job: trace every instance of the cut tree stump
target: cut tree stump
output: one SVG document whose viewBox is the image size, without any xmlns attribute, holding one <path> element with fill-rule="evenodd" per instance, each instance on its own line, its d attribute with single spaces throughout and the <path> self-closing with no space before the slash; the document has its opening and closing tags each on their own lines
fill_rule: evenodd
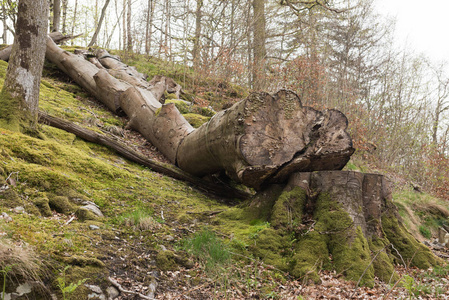
<svg viewBox="0 0 449 300">
<path fill-rule="evenodd" d="M 270 264 L 298 278 L 319 282 L 318 272 L 321 268 L 334 269 L 350 280 L 357 281 L 369 286 L 374 284 L 374 276 L 391 283 L 399 278 L 394 272 L 393 264 L 400 264 L 406 267 L 413 266 L 426 269 L 441 262 L 429 249 L 413 237 L 404 226 L 391 197 L 391 192 L 388 184 L 382 175 L 361 173 L 349 171 L 318 171 L 292 174 L 287 184 L 279 184 L 271 185 L 262 192 L 258 193 L 245 209 L 243 214 L 248 222 L 258 220 L 270 222 L 271 226 L 259 232 L 255 244 L 251 248 L 254 254 Z"/>
</svg>

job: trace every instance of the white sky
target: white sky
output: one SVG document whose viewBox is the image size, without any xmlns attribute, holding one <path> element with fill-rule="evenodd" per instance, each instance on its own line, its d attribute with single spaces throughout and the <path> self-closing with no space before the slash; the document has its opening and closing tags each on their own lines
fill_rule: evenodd
<svg viewBox="0 0 449 300">
<path fill-rule="evenodd" d="M 418 53 L 423 53 L 435 62 L 444 61 L 449 61 L 449 0 L 434 0 L 430 1 L 414 0 L 375 0 L 376 6 L 378 10 L 381 14 L 396 18 L 396 33 L 399 45 L 409 45 Z"/>
</svg>

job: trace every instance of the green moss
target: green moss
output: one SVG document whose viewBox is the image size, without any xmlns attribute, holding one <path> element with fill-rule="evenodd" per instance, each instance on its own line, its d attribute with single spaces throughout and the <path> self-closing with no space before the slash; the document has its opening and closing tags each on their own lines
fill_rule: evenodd
<svg viewBox="0 0 449 300">
<path fill-rule="evenodd" d="M 360 228 L 353 228 L 353 222 L 349 215 L 336 200 L 330 199 L 329 195 L 325 193 L 321 193 L 316 200 L 314 216 L 316 223 L 313 230 L 299 237 L 291 265 L 291 271 L 294 276 L 301 277 L 306 277 L 316 282 L 320 281 L 317 272 L 322 266 L 329 267 L 344 275 L 350 280 L 357 281 L 365 271 L 365 274 L 362 279 L 362 284 L 371 286 L 374 282 L 374 270 L 370 263 L 371 259 L 369 246 Z M 329 265 L 328 257 L 330 253 L 332 256 L 332 260 Z"/>
<path fill-rule="evenodd" d="M 398 275 L 395 271 L 389 247 L 389 241 L 385 239 L 375 238 L 369 241 L 369 247 L 373 254 L 373 259 L 374 274 L 382 281 L 387 283 L 391 283 L 395 282 L 400 279 Z"/>
<path fill-rule="evenodd" d="M 347 279 L 357 281 L 361 278 L 361 284 L 372 287 L 374 284 L 374 269 L 372 265 L 370 265 L 371 259 L 369 246 L 367 241 L 363 235 L 361 228 L 357 226 L 355 238 L 350 235 L 354 234 L 349 230 L 350 234 L 346 233 L 337 234 L 331 238 L 329 249 L 332 254 L 336 270 L 340 273 L 344 274 Z"/>
<path fill-rule="evenodd" d="M 9 208 L 13 208 L 17 206 L 22 205 L 23 203 L 16 191 L 11 187 L 7 185 L 7 189 L 0 192 L 0 200 L 2 204 L 2 206 Z"/>
<path fill-rule="evenodd" d="M 83 207 L 81 207 L 76 210 L 75 214 L 79 221 L 83 222 L 87 220 L 97 220 L 98 218 L 98 216 L 96 215 L 91 211 Z"/>
<path fill-rule="evenodd" d="M 281 184 L 272 184 L 266 189 L 258 193 L 251 199 L 249 203 L 245 204 L 245 208 L 244 209 L 246 218 L 252 221 L 253 220 L 271 221 L 271 218 L 273 207 L 279 197 L 282 193 L 285 185 Z"/>
<path fill-rule="evenodd" d="M 288 256 L 289 252 L 289 246 L 291 245 L 289 236 L 284 236 L 283 231 L 267 228 L 259 232 L 254 244 L 250 246 L 250 250 L 258 257 L 262 259 L 264 263 L 274 266 L 280 270 L 287 271 L 289 262 Z"/>
<path fill-rule="evenodd" d="M 305 190 L 299 187 L 296 187 L 292 190 L 287 192 L 283 192 L 277 200 L 273 207 L 271 219 L 271 224 L 276 228 L 292 228 L 296 225 L 298 225 L 302 222 L 302 218 L 304 206 L 307 198 Z"/>
<path fill-rule="evenodd" d="M 325 236 L 320 234 L 317 232 L 311 232 L 299 240 L 295 248 L 296 250 L 290 265 L 290 273 L 293 277 L 304 279 L 306 282 L 310 280 L 316 283 L 320 283 L 320 278 L 318 272 L 324 265 L 328 264 L 328 260 L 329 254 L 327 246 L 327 240 Z"/>
<path fill-rule="evenodd" d="M 406 264 L 412 263 L 410 264 L 419 268 L 426 269 L 430 267 L 435 266 L 441 263 L 441 260 L 433 255 L 429 248 L 422 244 L 409 233 L 402 223 L 398 222 L 398 216 L 394 212 L 390 210 L 382 216 L 382 226 L 387 238 L 394 246 L 401 255 Z M 396 263 L 402 264 L 401 260 L 393 251 L 393 255 L 396 256 Z"/>
<path fill-rule="evenodd" d="M 20 100 L 11 96 L 9 92 L 2 89 L 0 93 L 0 128 L 1 128 L 17 132 L 21 130 L 22 117 L 20 113 L 22 110 L 20 107 Z"/>
<path fill-rule="evenodd" d="M 163 271 L 172 271 L 177 269 L 178 267 L 175 256 L 174 252 L 168 250 L 166 251 L 161 251 L 157 254 L 156 259 L 156 263 L 159 269 Z"/>
<path fill-rule="evenodd" d="M 103 268 L 105 267 L 104 263 L 98 259 L 93 257 L 88 257 L 77 255 L 75 255 L 64 259 L 64 262 L 68 264 L 83 267 L 87 266 L 91 266 Z"/>
<path fill-rule="evenodd" d="M 169 93 L 165 91 L 164 94 L 164 95 L 167 103 L 167 100 L 178 100 L 177 96 L 175 95 L 177 94 Z"/>
<path fill-rule="evenodd" d="M 52 216 L 52 212 L 49 203 L 49 199 L 46 197 L 39 197 L 33 201 L 34 205 L 39 209 L 41 215 L 45 217 L 47 217 Z"/>
<path fill-rule="evenodd" d="M 212 117 L 217 113 L 214 110 L 208 107 L 201 107 L 200 112 L 201 115 L 204 116 L 208 117 Z"/>
<path fill-rule="evenodd" d="M 188 113 L 183 115 L 184 117 L 189 123 L 191 125 L 195 128 L 197 128 L 199 127 L 210 120 L 210 117 L 206 117 L 201 115 L 192 113 Z"/>
<path fill-rule="evenodd" d="M 59 213 L 68 214 L 72 213 L 74 211 L 74 207 L 67 197 L 63 196 L 55 196 L 53 195 L 49 197 L 49 201 L 48 203 L 50 208 L 54 210 Z"/>
<path fill-rule="evenodd" d="M 59 287 L 57 277 L 61 280 L 62 278 L 66 287 L 69 287 L 71 285 L 75 285 L 77 289 L 75 289 L 65 293 L 66 299 L 75 300 L 80 300 L 91 299 L 92 291 L 82 283 L 84 282 L 87 284 L 93 284 L 102 286 L 106 285 L 108 281 L 107 278 L 108 272 L 102 267 L 91 265 L 80 266 L 78 265 L 68 265 L 66 271 L 61 267 L 57 270 L 59 270 L 58 274 L 54 278 L 52 285 L 54 291 L 57 291 L 58 299 L 63 299 L 63 297 Z"/>
<path fill-rule="evenodd" d="M 170 99 L 165 101 L 166 104 L 170 103 L 174 103 L 176 107 L 182 115 L 183 114 L 187 114 L 191 112 L 191 105 L 186 102 L 182 100 L 174 100 Z"/>
</svg>

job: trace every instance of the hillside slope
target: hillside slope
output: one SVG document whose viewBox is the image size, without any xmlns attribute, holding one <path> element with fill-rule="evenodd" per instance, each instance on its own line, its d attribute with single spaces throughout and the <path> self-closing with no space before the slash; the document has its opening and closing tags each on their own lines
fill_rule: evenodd
<svg viewBox="0 0 449 300">
<path fill-rule="evenodd" d="M 99 287 L 104 295 L 124 290 L 117 299 L 134 299 L 145 298 L 132 293 L 139 293 L 150 299 L 154 296 L 159 299 L 268 298 L 297 299 L 301 295 L 313 297 L 313 293 L 333 293 L 338 297 L 346 297 L 354 293 L 364 295 L 384 293 L 395 296 L 407 295 L 407 289 L 387 290 L 379 283 L 374 289 L 356 288 L 355 283 L 348 283 L 325 270 L 321 270 L 322 283 L 344 287 L 338 291 L 326 289 L 326 285 L 306 287 L 301 280 L 292 280 L 285 272 L 267 265 L 251 250 L 262 232 L 269 232 L 270 224 L 256 220 L 241 220 L 242 209 L 238 202 L 211 197 L 184 183 L 159 174 L 122 158 L 107 148 L 83 141 L 72 134 L 44 125 L 40 125 L 40 134 L 37 138 L 0 129 L 0 236 L 0 268 L 6 275 L 6 291 L 11 294 L 22 281 L 42 281 L 44 286 L 37 284 L 35 288 L 45 300 L 52 294 L 61 299 L 87 299 L 87 295 L 101 299 L 101 294 L 94 291 Z M 154 159 L 166 161 L 157 151 L 137 134 L 123 129 L 126 119 L 114 116 L 52 66 L 47 64 L 41 86 L 40 109 L 53 115 L 114 137 Z M 449 269 L 442 267 L 431 281 L 433 287 L 429 294 L 445 293 L 444 285 Z M 6 63 L 0 62 L 0 82 L 5 77 Z M 237 92 L 227 92 L 232 96 L 238 96 Z M 70 293 L 70 284 L 77 289 Z M 409 270 L 399 270 L 401 275 Z M 267 244 L 279 242 L 267 240 Z M 209 94 L 211 100 L 217 95 Z"/>
</svg>

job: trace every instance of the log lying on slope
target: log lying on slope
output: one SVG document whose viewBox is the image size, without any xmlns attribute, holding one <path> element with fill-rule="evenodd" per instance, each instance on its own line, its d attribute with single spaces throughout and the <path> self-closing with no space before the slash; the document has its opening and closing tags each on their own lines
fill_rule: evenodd
<svg viewBox="0 0 449 300">
<path fill-rule="evenodd" d="M 139 85 L 134 85 L 128 82 L 116 78 L 109 74 L 108 69 L 101 69 L 83 58 L 83 56 L 70 53 L 61 49 L 49 38 L 47 42 L 46 58 L 56 65 L 82 87 L 114 112 L 125 112 L 130 119 L 128 128 L 134 129 L 139 132 L 165 155 L 171 162 L 175 163 L 176 159 L 177 148 L 183 137 L 194 129 L 181 115 L 173 104 L 162 105 L 153 95 L 151 91 L 143 86 Z"/>
<path fill-rule="evenodd" d="M 62 33 L 58 32 L 53 32 L 49 34 L 49 35 L 55 43 L 59 44 L 68 40 L 71 40 L 81 35 L 72 36 L 70 35 L 63 35 Z M 11 54 L 12 46 L 12 45 L 6 47 L 0 51 L 0 60 L 7 61 L 9 61 L 9 58 Z"/>
<path fill-rule="evenodd" d="M 215 115 L 209 122 L 194 130 L 182 116 L 173 104 L 160 104 L 151 90 L 152 86 L 142 81 L 143 77 L 105 52 L 98 55 L 97 61 L 101 64 L 100 68 L 89 62 L 82 57 L 63 51 L 48 38 L 46 57 L 99 100 L 115 112 L 124 111 L 130 118 L 129 127 L 138 131 L 155 146 L 172 162 L 176 164 L 182 169 L 196 176 L 225 171 L 229 177 L 248 186 L 258 189 L 268 183 L 285 181 L 291 173 L 301 171 L 328 170 L 338 170 L 344 167 L 354 150 L 350 136 L 346 131 L 347 119 L 341 112 L 334 110 L 317 111 L 309 107 L 303 107 L 297 95 L 291 91 L 283 90 L 273 95 L 262 93 L 255 93 L 230 108 Z"/>
<path fill-rule="evenodd" d="M 85 140 L 109 147 L 127 159 L 149 168 L 156 172 L 166 175 L 175 179 L 181 180 L 192 184 L 199 189 L 221 197 L 244 199 L 251 197 L 251 195 L 245 192 L 225 185 L 217 184 L 203 180 L 192 175 L 173 166 L 158 162 L 144 157 L 137 152 L 113 139 L 93 131 L 79 126 L 75 124 L 53 116 L 51 116 L 44 112 L 40 111 L 39 114 L 39 122 L 45 124 L 61 129 L 74 134 L 79 137 Z"/>
<path fill-rule="evenodd" d="M 297 95 L 289 90 L 281 90 L 273 96 L 265 93 L 255 93 L 228 109 L 218 113 L 207 123 L 185 137 L 178 150 L 177 162 L 180 168 L 198 176 L 216 172 L 223 168 L 231 178 L 257 189 L 265 183 L 285 181 L 290 173 L 301 171 L 340 170 L 345 166 L 353 152 L 351 137 L 346 131 L 347 125 L 347 119 L 342 113 L 336 110 L 326 110 L 321 112 L 309 107 L 303 107 Z"/>
</svg>

